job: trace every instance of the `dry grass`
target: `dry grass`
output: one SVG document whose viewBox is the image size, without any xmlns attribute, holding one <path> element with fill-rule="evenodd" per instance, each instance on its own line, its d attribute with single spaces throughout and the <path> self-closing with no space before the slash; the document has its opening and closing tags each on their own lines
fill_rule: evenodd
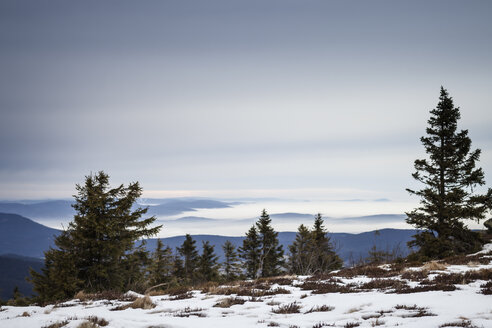
<svg viewBox="0 0 492 328">
<path fill-rule="evenodd" d="M 96 328 L 100 327 L 96 324 L 92 322 L 88 321 L 86 321 L 82 322 L 79 326 L 78 324 L 77 328 Z"/>
<path fill-rule="evenodd" d="M 30 314 L 29 313 L 25 311 L 26 312 L 24 312 L 19 316 L 24 317 L 30 317 Z"/>
<path fill-rule="evenodd" d="M 192 316 L 202 317 L 206 317 L 206 314 L 205 314 L 200 311 L 204 310 L 201 308 L 193 308 L 187 307 L 182 310 L 175 313 L 174 316 L 177 317 L 187 317 L 185 318 Z"/>
<path fill-rule="evenodd" d="M 122 292 L 110 291 L 105 291 L 97 293 L 86 293 L 83 291 L 79 291 L 73 298 L 78 299 L 82 302 L 100 300 L 109 300 L 130 301 L 134 301 L 137 297 L 133 296 L 129 296 L 121 293 Z"/>
<path fill-rule="evenodd" d="M 110 323 L 108 321 L 103 318 L 99 318 L 96 316 L 89 316 L 87 319 L 87 321 L 91 322 L 99 326 L 104 327 L 102 326 L 106 326 Z"/>
<path fill-rule="evenodd" d="M 131 303 L 125 305 L 119 306 L 113 309 L 110 310 L 114 311 L 125 310 L 129 308 L 138 309 L 138 308 L 146 310 L 154 308 L 156 306 L 152 301 L 149 296 L 146 295 L 146 296 L 138 298 Z"/>
<path fill-rule="evenodd" d="M 59 321 L 54 323 L 47 326 L 42 326 L 42 328 L 58 328 L 66 326 L 69 322 L 68 320 L 63 320 L 65 321 Z"/>
<path fill-rule="evenodd" d="M 257 297 L 270 296 L 280 294 L 290 294 L 290 291 L 286 289 L 281 287 L 273 289 L 269 289 L 270 287 L 266 289 L 256 288 L 263 285 L 255 285 L 247 287 L 245 286 L 223 287 L 216 289 L 214 294 L 219 295 L 232 295 L 234 294 L 238 296 L 244 296 Z"/>
<path fill-rule="evenodd" d="M 174 295 L 169 297 L 169 300 L 173 301 L 187 299 L 193 298 L 193 293 L 191 292 L 185 292 L 185 293 Z"/>
<path fill-rule="evenodd" d="M 422 267 L 422 269 L 427 271 L 444 270 L 446 269 L 448 265 L 444 263 L 440 263 L 436 261 L 426 262 Z"/>
<path fill-rule="evenodd" d="M 395 309 L 399 309 L 413 312 L 413 313 L 402 315 L 403 318 L 412 318 L 417 317 L 432 316 L 436 316 L 436 314 L 430 313 L 427 308 L 423 307 L 418 307 L 416 304 L 411 306 L 405 305 L 397 305 L 396 304 Z"/>
<path fill-rule="evenodd" d="M 444 327 L 462 327 L 473 328 L 477 326 L 472 325 L 471 321 L 469 320 L 461 320 L 463 321 L 455 322 L 445 323 L 440 325 L 439 327 L 441 328 Z"/>
<path fill-rule="evenodd" d="M 345 328 L 351 328 L 360 326 L 360 323 L 358 322 L 349 322 L 345 324 L 344 327 Z"/>
<path fill-rule="evenodd" d="M 214 307 L 227 308 L 231 307 L 233 305 L 241 305 L 245 303 L 246 301 L 243 299 L 236 297 L 229 297 L 221 300 L 217 303 L 214 306 Z"/>
<path fill-rule="evenodd" d="M 271 327 L 279 327 L 280 325 L 280 324 L 275 322 L 271 322 L 266 326 Z"/>
<path fill-rule="evenodd" d="M 322 305 L 320 306 L 318 305 L 311 308 L 311 309 L 305 312 L 305 314 L 316 312 L 328 312 L 334 310 L 334 306 Z"/>
<path fill-rule="evenodd" d="M 285 314 L 300 313 L 301 306 L 295 302 L 285 305 L 277 307 L 279 308 L 273 309 L 272 308 L 272 312 L 276 314 Z"/>
</svg>

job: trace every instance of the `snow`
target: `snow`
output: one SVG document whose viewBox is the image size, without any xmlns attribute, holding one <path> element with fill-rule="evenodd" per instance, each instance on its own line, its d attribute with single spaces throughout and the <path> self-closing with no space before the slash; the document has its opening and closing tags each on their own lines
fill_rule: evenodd
<svg viewBox="0 0 492 328">
<path fill-rule="evenodd" d="M 309 277 L 299 275 L 290 286 L 280 286 L 274 283 L 270 288 L 285 288 L 292 293 L 261 297 L 262 302 L 252 302 L 250 297 L 237 296 L 247 301 L 243 304 L 237 304 L 227 308 L 213 307 L 217 302 L 230 296 L 209 294 L 193 290 L 193 298 L 178 300 L 170 300 L 169 295 L 151 296 L 152 301 L 156 304 L 155 308 L 147 310 L 130 308 L 118 311 L 110 311 L 118 306 L 127 304 L 130 302 L 101 300 L 83 302 L 75 300 L 56 305 L 20 307 L 3 306 L 0 310 L 0 327 L 36 328 L 67 320 L 68 324 L 63 327 L 76 328 L 91 315 L 109 321 L 108 327 L 165 327 L 170 328 L 209 327 L 218 328 L 267 327 L 274 324 L 287 328 L 292 327 L 310 328 L 320 323 L 342 327 L 349 323 L 359 323 L 361 327 L 437 327 L 446 323 L 458 323 L 468 319 L 473 327 L 492 327 L 492 295 L 480 294 L 480 285 L 486 282 L 478 280 L 465 285 L 457 285 L 457 290 L 449 292 L 434 291 L 406 294 L 387 293 L 375 290 L 367 292 L 314 294 L 308 290 L 303 290 L 298 286 Z M 492 264 L 459 265 L 449 265 L 445 270 L 431 271 L 430 279 L 440 273 L 461 273 L 473 270 L 492 269 Z M 294 302 L 301 306 L 301 313 L 285 314 L 274 314 L 272 310 Z M 367 282 L 372 279 L 364 276 L 358 276 L 351 278 L 340 278 L 345 284 Z M 334 307 L 332 311 L 305 313 L 314 307 L 324 305 Z M 480 255 L 492 252 L 492 244 L 488 244 Z M 143 295 L 130 291 L 126 295 L 140 297 Z M 406 281 L 411 286 L 417 286 L 417 282 Z M 430 315 L 422 316 L 414 316 L 420 312 Z M 398 276 L 386 279 L 402 279 Z M 30 316 L 22 316 L 25 311 Z"/>
</svg>

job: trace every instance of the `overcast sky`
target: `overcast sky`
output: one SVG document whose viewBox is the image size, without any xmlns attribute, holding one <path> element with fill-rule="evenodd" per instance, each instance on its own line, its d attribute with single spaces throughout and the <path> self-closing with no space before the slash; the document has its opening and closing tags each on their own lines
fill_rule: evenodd
<svg viewBox="0 0 492 328">
<path fill-rule="evenodd" d="M 488 1 L 182 1 L 33 1 L 5 0 L 0 2 L 0 198 L 11 199 L 72 197 L 75 183 L 82 183 L 85 175 L 100 170 L 106 171 L 114 184 L 139 180 L 147 197 L 192 196 L 221 197 L 274 197 L 347 199 L 354 198 L 407 200 L 406 187 L 412 187 L 413 160 L 425 156 L 419 138 L 424 134 L 430 110 L 437 105 L 440 85 L 446 87 L 463 113 L 459 128 L 468 129 L 475 148 L 482 148 L 481 166 L 485 171 L 488 186 L 492 184 L 492 2 Z"/>
</svg>

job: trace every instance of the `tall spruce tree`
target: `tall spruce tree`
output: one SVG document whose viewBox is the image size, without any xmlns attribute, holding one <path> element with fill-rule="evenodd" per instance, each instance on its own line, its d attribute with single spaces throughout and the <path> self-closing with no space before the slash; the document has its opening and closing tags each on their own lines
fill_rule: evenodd
<svg viewBox="0 0 492 328">
<path fill-rule="evenodd" d="M 41 273 L 31 271 L 32 281 L 41 301 L 62 299 L 73 297 L 74 293 L 80 290 L 92 291 L 113 290 L 122 291 L 131 285 L 135 283 L 135 272 L 128 269 L 136 257 L 134 243 L 141 238 L 155 235 L 161 227 L 148 227 L 155 221 L 155 217 L 140 219 L 147 212 L 146 208 L 133 209 L 134 204 L 141 194 L 142 190 L 138 183 L 130 183 L 126 188 L 123 184 L 115 188 L 110 188 L 108 175 L 102 171 L 97 174 L 86 176 L 84 185 L 76 185 L 77 194 L 73 206 L 76 212 L 73 220 L 68 226 L 55 240 L 56 248 L 52 248 L 45 253 L 45 266 Z"/>
<path fill-rule="evenodd" d="M 245 268 L 246 277 L 250 279 L 254 279 L 258 278 L 258 276 L 260 265 L 260 256 L 261 256 L 259 236 L 257 231 L 254 225 L 246 232 L 246 237 L 243 241 L 243 245 L 239 249 L 240 256 L 243 261 Z"/>
<path fill-rule="evenodd" d="M 240 276 L 241 271 L 240 269 L 240 265 L 237 252 L 234 245 L 228 240 L 227 240 L 222 247 L 224 254 L 224 261 L 222 266 L 223 268 L 223 279 L 226 281 L 232 281 L 236 279 Z"/>
<path fill-rule="evenodd" d="M 261 277 L 267 277 L 279 275 L 281 271 L 281 267 L 284 265 L 283 254 L 284 254 L 282 245 L 279 245 L 278 232 L 275 232 L 271 224 L 271 220 L 265 209 L 264 209 L 259 219 L 256 223 L 258 231 L 260 246 L 260 259 L 259 268 Z"/>
<path fill-rule="evenodd" d="M 195 283 L 197 278 L 197 272 L 199 257 L 198 252 L 196 248 L 196 241 L 188 234 L 186 234 L 185 239 L 181 247 L 178 247 L 177 250 L 183 259 L 183 264 L 182 268 L 184 281 L 186 285 L 187 284 Z"/>
<path fill-rule="evenodd" d="M 406 222 L 423 231 L 415 236 L 409 245 L 419 247 L 418 255 L 428 258 L 440 258 L 451 255 L 472 252 L 478 250 L 481 244 L 477 233 L 470 231 L 465 224 L 465 220 L 474 220 L 478 222 L 486 217 L 486 213 L 492 208 L 492 188 L 486 194 L 473 194 L 474 187 L 484 185 L 484 174 L 481 168 L 475 168 L 480 156 L 480 149 L 471 150 L 471 141 L 466 130 L 457 131 L 457 122 L 460 118 L 459 108 L 454 106 L 453 101 L 445 89 L 441 87 L 439 102 L 436 108 L 432 110 L 426 131 L 427 136 L 420 138 L 429 158 L 416 160 L 414 164 L 416 172 L 412 174 L 413 178 L 426 186 L 418 191 L 407 189 L 410 194 L 420 196 L 421 207 L 407 213 Z"/>
<path fill-rule="evenodd" d="M 218 258 L 215 253 L 214 249 L 214 245 L 210 245 L 209 241 L 205 241 L 202 245 L 202 253 L 199 258 L 198 265 L 198 272 L 200 280 L 206 282 L 213 281 L 217 281 L 219 276 L 218 271 L 219 267 L 218 262 Z"/>
</svg>

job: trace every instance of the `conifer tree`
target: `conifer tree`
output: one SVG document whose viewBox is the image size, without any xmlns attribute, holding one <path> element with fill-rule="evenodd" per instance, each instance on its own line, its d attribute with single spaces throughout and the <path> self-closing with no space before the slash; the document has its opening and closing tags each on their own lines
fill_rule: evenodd
<svg viewBox="0 0 492 328">
<path fill-rule="evenodd" d="M 290 253 L 289 262 L 290 271 L 295 274 L 302 275 L 308 275 L 312 273 L 314 263 L 313 252 L 313 243 L 312 234 L 307 227 L 301 224 L 298 229 L 295 240 L 294 240 L 293 244 L 289 246 Z"/>
<path fill-rule="evenodd" d="M 324 223 L 321 214 L 316 214 L 313 229 L 309 230 L 303 225 L 299 226 L 295 241 L 289 247 L 291 254 L 289 259 L 290 269 L 292 273 L 304 275 L 310 275 L 318 273 L 324 273 L 341 268 L 344 263 L 335 252 L 334 246 L 329 237 L 327 237 L 327 233 L 323 225 Z"/>
<path fill-rule="evenodd" d="M 155 221 L 155 217 L 140 219 L 148 210 L 140 208 L 131 209 L 143 191 L 137 182 L 131 183 L 126 188 L 123 184 L 115 188 L 110 188 L 108 175 L 101 171 L 96 174 L 87 176 L 83 185 L 76 185 L 77 194 L 73 206 L 76 212 L 73 221 L 69 223 L 68 228 L 59 235 L 55 240 L 56 247 L 45 252 L 45 266 L 41 273 L 31 272 L 34 289 L 43 301 L 50 300 L 64 299 L 73 296 L 76 291 L 83 290 L 90 291 L 117 290 L 122 291 L 135 282 L 134 272 L 127 270 L 135 259 L 134 248 L 134 242 L 144 237 L 148 237 L 156 234 L 161 227 L 148 227 Z"/>
<path fill-rule="evenodd" d="M 181 247 L 176 248 L 179 254 L 180 254 L 183 260 L 183 277 L 186 284 L 194 283 L 197 277 L 197 270 L 199 258 L 198 252 L 196 248 L 196 241 L 188 234 L 186 234 L 185 239 Z"/>
<path fill-rule="evenodd" d="M 425 159 L 419 159 L 414 162 L 415 170 L 412 177 L 426 186 L 418 191 L 407 189 L 410 194 L 420 196 L 422 206 L 408 213 L 406 222 L 422 230 L 409 245 L 419 247 L 418 254 L 426 258 L 440 258 L 454 254 L 459 254 L 471 252 L 478 250 L 481 244 L 477 233 L 470 231 L 465 224 L 465 220 L 474 220 L 478 222 L 485 218 L 486 214 L 492 207 L 492 188 L 484 194 L 474 194 L 473 189 L 477 186 L 485 185 L 484 174 L 481 168 L 475 168 L 480 156 L 480 149 L 471 150 L 471 140 L 468 136 L 468 130 L 457 131 L 457 123 L 460 118 L 459 108 L 454 106 L 453 101 L 445 89 L 441 87 L 439 102 L 436 108 L 432 110 L 426 131 L 427 135 L 420 139 L 429 157 Z"/>
<path fill-rule="evenodd" d="M 168 246 L 164 247 L 161 239 L 157 239 L 157 245 L 155 250 L 152 256 L 152 264 L 150 270 L 150 281 L 152 285 L 155 285 L 163 283 L 168 282 L 170 278 L 173 273 L 173 258 L 172 249 Z"/>
<path fill-rule="evenodd" d="M 332 243 L 330 238 L 327 236 L 327 232 L 324 226 L 324 220 L 319 212 L 315 217 L 312 235 L 314 246 L 314 252 L 315 260 L 314 273 L 323 273 L 338 269 L 342 267 L 343 262 L 340 258 L 336 253 L 334 243 Z"/>
<path fill-rule="evenodd" d="M 282 245 L 279 245 L 278 236 L 278 232 L 275 232 L 271 225 L 271 220 L 265 209 L 262 214 L 256 224 L 258 231 L 260 247 L 260 259 L 259 268 L 261 277 L 267 277 L 279 275 L 281 271 L 281 267 L 284 263 L 283 256 L 283 249 Z"/>
<path fill-rule="evenodd" d="M 260 247 L 260 243 L 258 233 L 254 225 L 246 232 L 246 237 L 243 241 L 243 245 L 239 249 L 240 256 L 243 260 L 245 268 L 246 277 L 250 279 L 257 279 L 260 265 L 260 254 L 261 256 Z"/>
<path fill-rule="evenodd" d="M 224 272 L 223 276 L 226 281 L 232 281 L 236 279 L 240 276 L 240 266 L 237 251 L 236 253 L 235 247 L 228 239 L 222 247 L 224 254 L 223 270 Z"/>
<path fill-rule="evenodd" d="M 210 245 L 209 241 L 205 241 L 202 245 L 202 253 L 199 258 L 198 265 L 198 273 L 201 280 L 205 282 L 213 281 L 217 281 L 219 276 L 218 271 L 219 267 L 217 262 L 218 258 L 214 251 L 214 245 Z"/>
</svg>

